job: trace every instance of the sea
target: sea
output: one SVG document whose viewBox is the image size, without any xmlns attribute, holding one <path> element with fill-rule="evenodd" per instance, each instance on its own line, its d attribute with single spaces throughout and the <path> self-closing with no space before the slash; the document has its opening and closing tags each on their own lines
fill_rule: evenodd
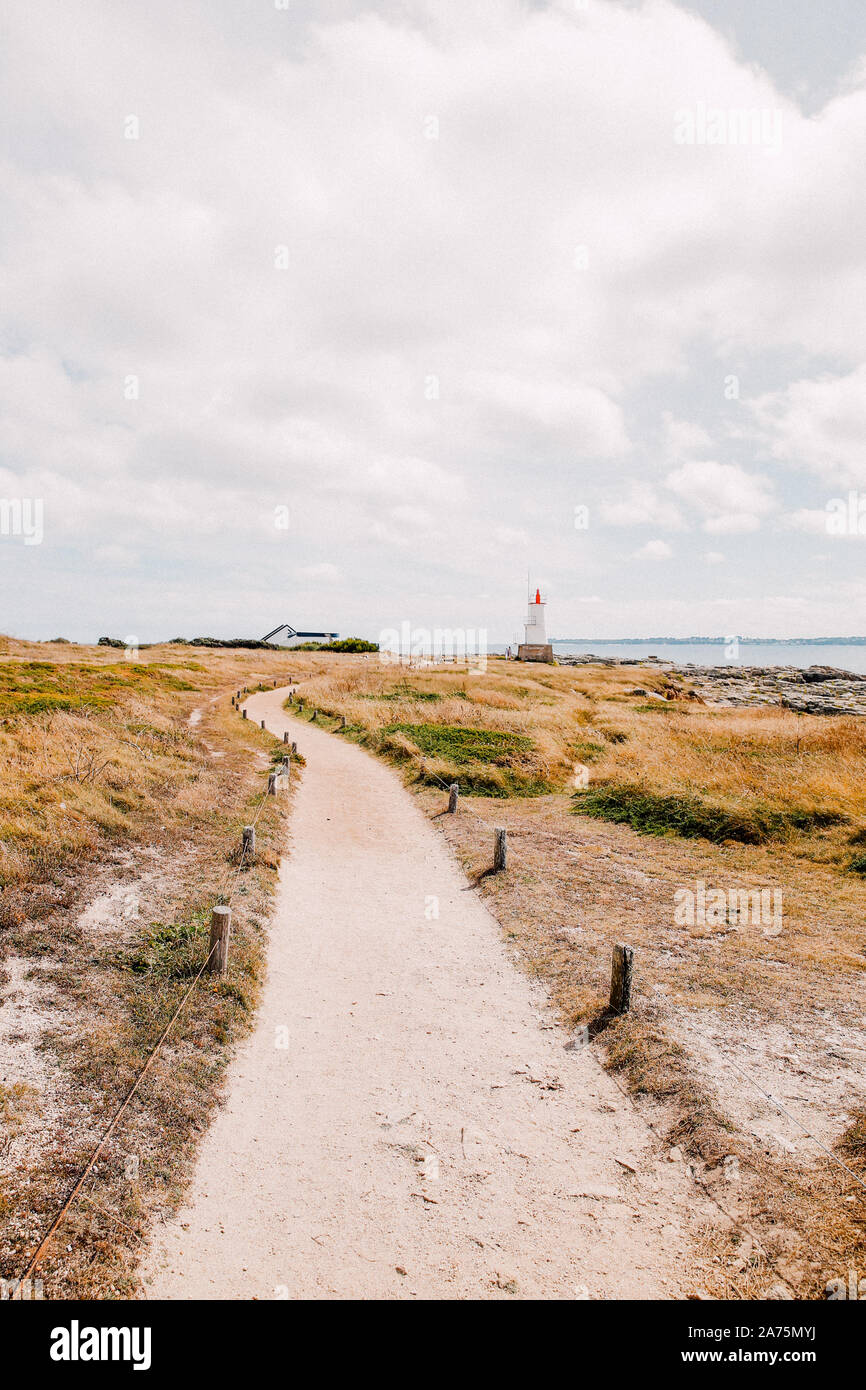
<svg viewBox="0 0 866 1390">
<path fill-rule="evenodd" d="M 667 642 L 660 640 L 621 641 L 589 639 L 585 641 L 553 641 L 554 655 L 561 656 L 584 654 L 644 660 L 650 655 L 682 665 L 690 663 L 700 666 L 791 666 L 805 669 L 813 665 L 830 666 L 866 675 L 866 644 L 824 641 L 808 642 L 739 642 L 735 644 L 694 641 Z"/>
</svg>

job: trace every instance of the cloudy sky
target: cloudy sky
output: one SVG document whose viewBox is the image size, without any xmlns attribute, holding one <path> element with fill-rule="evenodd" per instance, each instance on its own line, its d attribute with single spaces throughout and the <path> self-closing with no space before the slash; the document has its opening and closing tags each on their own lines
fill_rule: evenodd
<svg viewBox="0 0 866 1390">
<path fill-rule="evenodd" d="M 810 635 L 866 633 L 866 535 L 827 533 L 827 502 L 866 490 L 866 5 L 853 0 L 382 0 L 147 0 L 2 0 L 0 499 L 42 501 L 43 542 L 27 545 L 8 508 L 0 541 L 1 631 L 34 637 L 257 635 L 283 621 L 373 636 L 396 625 L 487 628 L 492 641 L 512 639 L 522 617 L 527 569 L 546 592 L 553 635 Z"/>
</svg>

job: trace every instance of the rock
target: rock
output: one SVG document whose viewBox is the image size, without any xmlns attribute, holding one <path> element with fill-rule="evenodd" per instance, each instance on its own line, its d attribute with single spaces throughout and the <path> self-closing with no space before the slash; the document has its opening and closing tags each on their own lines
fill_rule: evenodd
<svg viewBox="0 0 866 1390">
<path fill-rule="evenodd" d="M 866 675 L 815 664 L 806 671 L 790 666 L 697 666 L 693 663 L 677 664 L 648 656 L 643 659 L 602 657 L 591 654 L 559 658 L 560 664 L 574 666 L 592 664 L 610 667 L 634 666 L 655 671 L 663 670 L 672 677 L 681 677 L 692 689 L 669 688 L 670 698 L 726 708 L 749 707 L 782 707 L 798 714 L 845 717 L 866 715 Z M 635 698 L 664 700 L 665 696 L 643 687 L 635 687 L 630 694 Z"/>
<path fill-rule="evenodd" d="M 814 665 L 802 672 L 802 681 L 809 683 L 818 683 L 830 680 L 840 680 L 862 682 L 865 678 L 854 673 L 826 666 Z"/>
</svg>

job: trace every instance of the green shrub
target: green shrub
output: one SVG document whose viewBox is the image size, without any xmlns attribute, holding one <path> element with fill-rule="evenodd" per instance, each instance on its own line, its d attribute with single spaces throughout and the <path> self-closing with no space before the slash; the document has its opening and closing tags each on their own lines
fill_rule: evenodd
<svg viewBox="0 0 866 1390">
<path fill-rule="evenodd" d="M 333 652 L 354 653 L 370 653 L 379 651 L 379 644 L 353 636 L 353 638 L 339 639 L 331 643 L 324 645 L 322 649 Z"/>
<path fill-rule="evenodd" d="M 501 764 L 507 763 L 512 756 L 525 753 L 534 746 L 528 737 L 483 728 L 438 724 L 418 724 L 402 723 L 388 726 L 383 734 L 405 734 L 423 753 L 446 759 L 456 765 L 474 762 Z"/>
<path fill-rule="evenodd" d="M 573 798 L 575 812 L 618 823 L 627 823 L 640 833 L 705 838 L 716 843 L 731 840 L 747 844 L 759 844 L 793 830 L 808 831 L 839 823 L 845 818 L 836 812 L 796 809 L 786 812 L 772 811 L 759 805 L 732 812 L 694 795 L 660 795 L 639 785 L 622 783 L 591 787 L 578 791 Z"/>
<path fill-rule="evenodd" d="M 585 763 L 595 763 L 605 756 L 607 750 L 604 744 L 593 742 L 584 742 L 580 741 L 571 745 L 571 750 L 576 758 Z"/>
</svg>

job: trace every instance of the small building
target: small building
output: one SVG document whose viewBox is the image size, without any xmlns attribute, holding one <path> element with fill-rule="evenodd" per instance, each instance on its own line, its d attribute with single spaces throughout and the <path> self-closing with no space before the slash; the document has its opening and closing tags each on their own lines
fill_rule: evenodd
<svg viewBox="0 0 866 1390">
<path fill-rule="evenodd" d="M 525 627 L 525 640 L 518 648 L 517 660 L 540 662 L 554 664 L 552 645 L 547 642 L 544 609 L 545 605 L 540 596 L 540 591 L 537 587 L 534 600 L 530 597 L 527 620 Z"/>
<path fill-rule="evenodd" d="M 291 648 L 311 642 L 326 644 L 336 641 L 340 637 L 338 632 L 304 632 L 296 630 L 288 624 L 282 624 L 264 636 L 261 640 L 283 648 Z"/>
</svg>

